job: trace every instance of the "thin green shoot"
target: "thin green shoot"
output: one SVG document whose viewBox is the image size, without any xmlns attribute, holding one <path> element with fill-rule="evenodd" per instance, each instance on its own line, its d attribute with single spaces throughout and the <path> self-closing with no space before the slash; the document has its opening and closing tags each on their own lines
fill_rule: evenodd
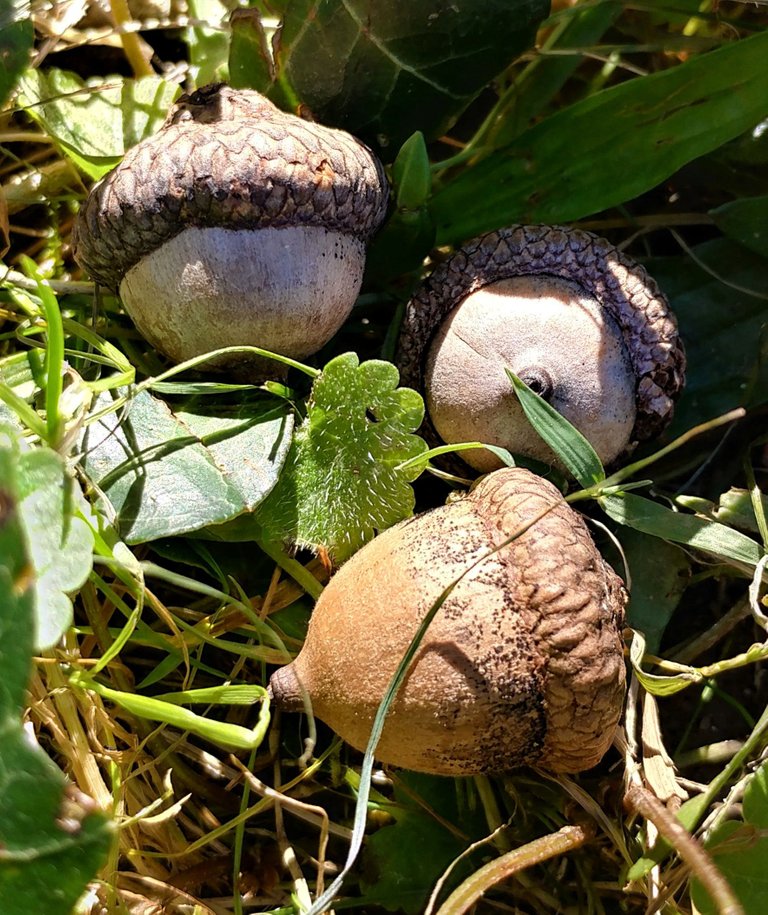
<svg viewBox="0 0 768 915">
<path fill-rule="evenodd" d="M 52 290 L 40 273 L 31 258 L 24 256 L 21 259 L 22 266 L 29 277 L 37 282 L 38 292 L 47 327 L 45 402 L 46 414 L 46 440 L 48 445 L 55 449 L 59 443 L 63 422 L 58 408 L 63 388 L 64 352 L 65 348 L 63 322 L 57 300 Z"/>
<path fill-rule="evenodd" d="M 254 685 L 227 685 L 150 697 L 113 689 L 102 684 L 82 672 L 75 672 L 70 678 L 70 684 L 77 688 L 89 690 L 140 717 L 159 722 L 199 736 L 221 747 L 250 750 L 258 747 L 263 742 L 270 720 L 270 710 L 266 688 Z M 200 703 L 230 705 L 253 705 L 258 701 L 261 705 L 256 724 L 252 729 L 203 717 L 183 707 L 183 704 Z"/>
</svg>

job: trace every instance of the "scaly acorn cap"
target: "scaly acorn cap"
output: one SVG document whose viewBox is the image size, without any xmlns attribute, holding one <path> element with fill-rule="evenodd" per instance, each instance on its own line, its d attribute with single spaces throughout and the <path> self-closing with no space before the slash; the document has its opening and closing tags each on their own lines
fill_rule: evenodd
<svg viewBox="0 0 768 915">
<path fill-rule="evenodd" d="M 159 132 L 128 151 L 120 164 L 95 187 L 78 215 L 73 238 L 76 259 L 101 285 L 116 291 L 124 275 L 144 257 L 188 227 L 225 227 L 229 229 L 251 229 L 263 227 L 312 226 L 325 228 L 368 241 L 385 218 L 389 188 L 381 164 L 370 150 L 346 132 L 318 125 L 282 111 L 256 91 L 238 90 L 217 83 L 179 98 Z"/>
</svg>

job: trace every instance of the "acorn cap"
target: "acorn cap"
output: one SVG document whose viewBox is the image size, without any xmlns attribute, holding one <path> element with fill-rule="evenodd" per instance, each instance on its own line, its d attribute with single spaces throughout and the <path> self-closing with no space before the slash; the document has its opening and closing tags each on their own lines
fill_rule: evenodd
<svg viewBox="0 0 768 915">
<path fill-rule="evenodd" d="M 76 260 L 101 284 L 116 291 L 124 275 L 145 256 L 189 227 L 241 229 L 298 226 L 320 227 L 368 241 L 385 218 L 389 189 L 381 164 L 368 148 L 344 131 L 317 125 L 282 111 L 258 93 L 217 84 L 205 87 L 177 100 L 160 132 L 129 150 L 120 164 L 95 187 L 79 214 L 73 237 Z"/>
<path fill-rule="evenodd" d="M 674 403 L 684 384 L 685 358 L 675 319 L 663 294 L 648 273 L 604 239 L 586 231 L 566 227 L 528 226 L 519 225 L 500 229 L 470 241 L 439 266 L 412 298 L 403 321 L 396 360 L 401 372 L 401 383 L 424 391 L 424 373 L 431 342 L 448 315 L 470 294 L 497 281 L 519 276 L 546 275 L 574 282 L 603 307 L 620 331 L 636 381 L 636 414 L 629 445 L 657 435 L 672 418 Z M 428 417 L 423 425 L 428 438 L 440 439 Z"/>
</svg>

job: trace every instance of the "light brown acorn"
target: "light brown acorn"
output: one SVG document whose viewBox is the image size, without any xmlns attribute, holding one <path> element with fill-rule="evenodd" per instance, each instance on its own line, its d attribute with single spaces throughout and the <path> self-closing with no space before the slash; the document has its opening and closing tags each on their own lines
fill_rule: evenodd
<svg viewBox="0 0 768 915">
<path fill-rule="evenodd" d="M 427 278 L 409 303 L 401 331 L 396 359 L 401 372 L 401 383 L 424 393 L 427 411 L 423 432 L 433 444 L 478 441 L 551 463 L 555 456 L 527 421 L 504 369 L 511 369 L 583 433 L 604 463 L 610 464 L 641 441 L 659 434 L 672 418 L 674 404 L 684 384 L 685 358 L 675 319 L 662 292 L 644 269 L 602 238 L 575 228 L 519 225 L 493 231 L 462 246 Z M 488 450 L 472 449 L 459 455 L 467 464 L 484 473 L 501 465 Z"/>
<path fill-rule="evenodd" d="M 119 165 L 94 187 L 78 216 L 74 234 L 75 257 L 97 282 L 118 293 L 139 330 L 153 346 L 177 362 L 224 346 L 253 345 L 301 360 L 320 349 L 347 318 L 361 286 L 367 244 L 387 214 L 388 187 L 383 168 L 372 152 L 348 133 L 311 123 L 284 112 L 256 92 L 215 84 L 179 98 L 159 133 L 131 148 Z M 276 364 L 241 355 L 209 363 L 208 368 L 239 366 L 241 375 L 259 375 Z"/>
<path fill-rule="evenodd" d="M 421 621 L 446 587 L 483 556 L 489 555 L 460 581 L 433 618 L 391 709 L 376 754 L 384 762 L 410 769 L 446 775 L 498 773 L 526 763 L 557 772 L 575 772 L 595 766 L 610 745 L 622 708 L 625 678 L 621 631 L 626 594 L 620 579 L 602 559 L 583 521 L 565 502 L 555 486 L 523 469 L 508 467 L 484 477 L 467 496 L 402 523 L 376 537 L 341 568 L 323 592 L 313 614 L 305 644 L 294 662 L 272 674 L 270 691 L 278 708 L 301 712 L 305 690 L 315 714 L 355 748 L 365 749 L 377 708 Z"/>
</svg>

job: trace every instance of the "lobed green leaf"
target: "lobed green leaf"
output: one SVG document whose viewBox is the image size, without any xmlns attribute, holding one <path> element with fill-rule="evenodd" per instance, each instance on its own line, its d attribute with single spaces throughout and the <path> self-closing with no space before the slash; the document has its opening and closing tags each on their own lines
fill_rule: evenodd
<svg viewBox="0 0 768 915">
<path fill-rule="evenodd" d="M 259 510 L 257 520 L 263 525 L 265 537 L 327 550 L 338 562 L 345 560 L 378 532 L 413 514 L 414 494 L 410 482 L 420 474 L 421 466 L 398 466 L 426 451 L 426 443 L 414 433 L 422 423 L 424 407 L 421 397 L 409 388 L 397 388 L 399 374 L 391 363 L 373 360 L 360 364 L 356 355 L 348 353 L 329 361 L 314 385 L 306 418 L 296 433 L 289 458 L 275 489 Z"/>
</svg>

